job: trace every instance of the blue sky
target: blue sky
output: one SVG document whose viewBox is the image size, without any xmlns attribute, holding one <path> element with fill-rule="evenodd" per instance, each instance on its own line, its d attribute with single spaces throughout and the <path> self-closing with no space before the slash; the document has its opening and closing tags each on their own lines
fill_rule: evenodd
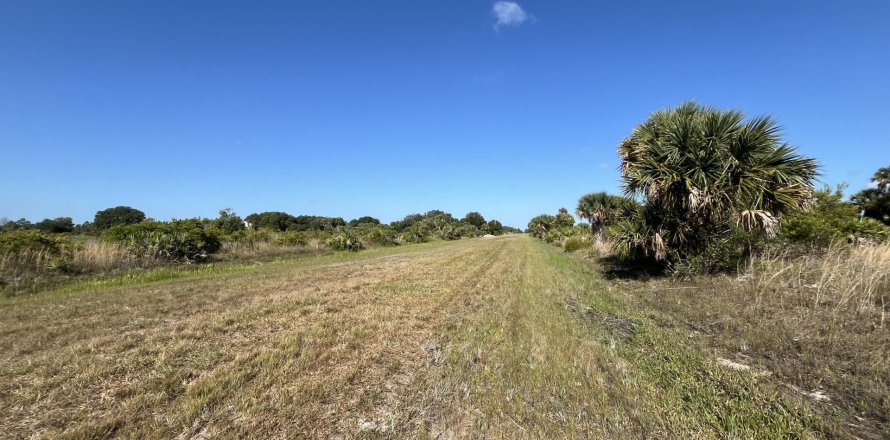
<svg viewBox="0 0 890 440">
<path fill-rule="evenodd" d="M 78 222 L 90 219 L 97 210 L 123 204 L 138 207 L 154 218 L 210 216 L 227 206 L 242 214 L 270 210 L 351 218 L 369 214 L 388 222 L 411 212 L 442 209 L 460 216 L 471 209 L 520 227 L 533 215 L 575 205 L 579 195 L 595 190 L 618 191 L 616 144 L 650 112 L 688 100 L 778 117 L 790 142 L 822 163 L 825 183 L 849 182 L 853 189 L 865 186 L 874 170 L 890 163 L 890 1 L 714 2 L 601 2 L 534 0 L 496 6 L 496 2 L 455 0 L 271 2 L 183 1 L 32 1 L 0 2 L 0 217 L 37 219 L 70 215 Z"/>
</svg>

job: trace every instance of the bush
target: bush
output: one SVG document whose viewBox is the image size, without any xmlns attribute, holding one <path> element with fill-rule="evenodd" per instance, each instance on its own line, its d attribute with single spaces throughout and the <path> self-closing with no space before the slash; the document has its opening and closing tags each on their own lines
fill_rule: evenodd
<svg viewBox="0 0 890 440">
<path fill-rule="evenodd" d="M 577 225 L 575 226 L 568 226 L 554 227 L 544 233 L 544 240 L 549 243 L 554 243 L 560 245 L 562 245 L 566 239 L 573 237 L 590 237 L 589 227 L 586 225 Z"/>
<path fill-rule="evenodd" d="M 394 246 L 398 244 L 395 230 L 388 226 L 365 223 L 357 227 L 352 229 L 353 233 L 359 236 L 362 242 L 368 244 L 378 246 Z"/>
<path fill-rule="evenodd" d="M 70 246 L 70 241 L 62 238 L 58 236 L 34 230 L 15 230 L 0 233 L 0 254 L 16 254 L 27 251 L 40 252 L 47 252 L 54 255 L 61 254 L 65 247 Z"/>
<path fill-rule="evenodd" d="M 208 255 L 220 250 L 221 244 L 217 236 L 207 231 L 202 222 L 195 220 L 179 220 L 167 223 L 151 222 L 145 222 L 132 225 L 125 225 L 113 227 L 105 233 L 104 239 L 124 244 L 129 251 L 139 256 L 151 256 L 179 262 L 203 261 Z"/>
<path fill-rule="evenodd" d="M 573 237 L 569 237 L 564 241 L 563 246 L 566 252 L 574 252 L 591 247 L 593 243 L 590 239 L 584 237 L 577 236 Z"/>
<path fill-rule="evenodd" d="M 751 256 L 767 248 L 768 244 L 767 238 L 764 233 L 747 232 L 737 228 L 731 228 L 725 231 L 710 233 L 704 237 L 706 245 L 696 253 L 687 255 L 684 259 L 672 254 L 670 260 L 676 262 L 669 268 L 672 276 L 676 278 L 688 278 L 699 275 L 736 271 L 747 263 Z"/>
<path fill-rule="evenodd" d="M 326 241 L 326 245 L 335 250 L 340 251 L 349 251 L 356 252 L 365 248 L 365 247 L 361 240 L 356 236 L 346 231 L 340 231 Z"/>
<path fill-rule="evenodd" d="M 234 232 L 226 237 L 228 242 L 247 244 L 251 244 L 270 241 L 275 236 L 274 232 L 268 229 L 247 229 Z"/>
<path fill-rule="evenodd" d="M 416 223 L 404 229 L 397 237 L 397 241 L 400 243 L 425 243 L 431 241 L 431 234 L 418 223 Z"/>
<path fill-rule="evenodd" d="M 875 219 L 859 217 L 858 209 L 855 205 L 843 201 L 843 186 L 839 186 L 833 190 L 827 187 L 814 193 L 814 202 L 812 208 L 807 212 L 798 213 L 783 219 L 780 225 L 780 236 L 793 244 L 802 244 L 813 247 L 826 248 L 835 243 L 842 242 L 853 243 L 861 241 L 868 241 L 878 243 L 886 240 L 890 234 L 890 229 Z"/>
</svg>

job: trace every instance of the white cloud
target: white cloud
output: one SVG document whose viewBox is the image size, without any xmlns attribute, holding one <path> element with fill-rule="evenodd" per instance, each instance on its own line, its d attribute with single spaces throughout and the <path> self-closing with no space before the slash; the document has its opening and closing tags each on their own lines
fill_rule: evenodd
<svg viewBox="0 0 890 440">
<path fill-rule="evenodd" d="M 519 26 L 531 18 L 517 3 L 509 1 L 498 1 L 493 5 L 492 14 L 497 20 L 494 26 L 495 30 L 499 30 L 501 27 L 508 26 Z"/>
</svg>

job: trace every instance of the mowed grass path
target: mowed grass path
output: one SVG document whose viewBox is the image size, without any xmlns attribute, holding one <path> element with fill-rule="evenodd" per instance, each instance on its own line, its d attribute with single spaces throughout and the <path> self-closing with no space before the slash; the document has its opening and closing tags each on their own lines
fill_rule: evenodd
<svg viewBox="0 0 890 440">
<path fill-rule="evenodd" d="M 684 343 L 684 336 L 654 326 L 643 311 L 629 309 L 590 264 L 524 235 L 403 247 L 182 274 L 173 279 L 81 287 L 0 300 L 0 438 L 634 438 L 821 437 L 833 431 L 802 402 L 789 400 L 754 374 L 726 370 Z"/>
</svg>

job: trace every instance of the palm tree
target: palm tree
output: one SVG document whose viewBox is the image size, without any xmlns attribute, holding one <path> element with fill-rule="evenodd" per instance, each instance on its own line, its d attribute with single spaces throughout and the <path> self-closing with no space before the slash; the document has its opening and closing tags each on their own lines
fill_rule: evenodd
<svg viewBox="0 0 890 440">
<path fill-rule="evenodd" d="M 872 181 L 876 186 L 879 191 L 884 192 L 890 189 L 890 166 L 886 167 L 883 167 L 877 170 L 873 176 Z"/>
<path fill-rule="evenodd" d="M 645 200 L 647 210 L 665 214 L 650 218 L 647 228 L 655 237 L 634 241 L 642 243 L 661 243 L 680 248 L 694 248 L 700 245 L 703 230 L 733 223 L 749 231 L 761 230 L 771 235 L 777 231 L 779 217 L 783 215 L 808 208 L 812 195 L 812 182 L 818 175 L 818 166 L 815 160 L 798 155 L 793 147 L 783 141 L 780 128 L 775 120 L 767 116 L 748 119 L 739 111 L 725 111 L 688 102 L 674 108 L 655 112 L 643 123 L 634 128 L 631 135 L 620 144 L 618 151 L 622 159 L 621 169 L 624 193 L 629 196 L 638 196 Z"/>
<path fill-rule="evenodd" d="M 556 224 L 556 216 L 545 214 L 541 214 L 531 219 L 527 226 L 527 232 L 533 233 L 537 237 L 543 240 L 548 230 L 550 230 Z"/>
<path fill-rule="evenodd" d="M 603 240 L 603 228 L 618 218 L 623 209 L 627 203 L 627 199 L 619 196 L 611 195 L 605 192 L 588 193 L 580 198 L 576 210 L 576 215 L 590 223 L 592 236 L 597 240 Z"/>
<path fill-rule="evenodd" d="M 854 203 L 860 207 L 863 216 L 876 219 L 886 224 L 890 225 L 890 167 L 882 167 L 876 171 L 871 180 L 875 187 L 865 189 L 853 195 L 851 199 Z"/>
</svg>

